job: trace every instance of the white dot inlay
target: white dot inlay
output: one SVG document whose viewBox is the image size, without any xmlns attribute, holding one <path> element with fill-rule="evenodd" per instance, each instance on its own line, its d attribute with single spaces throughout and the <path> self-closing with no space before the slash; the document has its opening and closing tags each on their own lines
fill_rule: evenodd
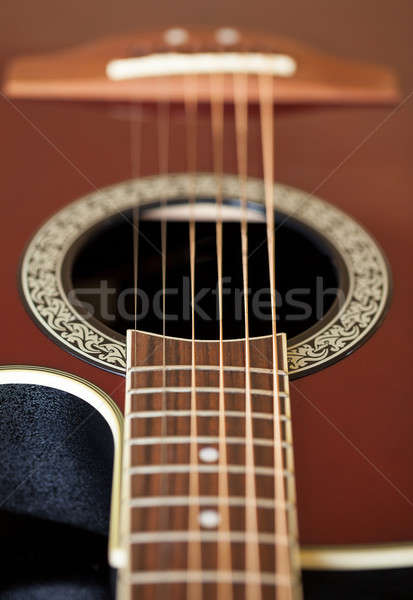
<svg viewBox="0 0 413 600">
<path fill-rule="evenodd" d="M 199 522 L 202 527 L 210 529 L 217 527 L 220 521 L 220 517 L 217 511 L 213 510 L 205 510 L 199 513 Z"/>
<path fill-rule="evenodd" d="M 215 33 L 215 37 L 216 41 L 220 44 L 229 46 L 237 43 L 240 39 L 240 33 L 236 29 L 232 28 L 219 28 Z"/>
<path fill-rule="evenodd" d="M 205 462 L 210 463 L 216 462 L 218 460 L 219 454 L 217 449 L 213 447 L 208 446 L 200 449 L 199 453 L 199 457 L 201 461 Z"/>
<path fill-rule="evenodd" d="M 188 41 L 189 36 L 188 31 L 182 28 L 172 28 L 165 31 L 164 35 L 164 39 L 167 44 L 173 46 L 178 46 L 183 44 Z"/>
</svg>

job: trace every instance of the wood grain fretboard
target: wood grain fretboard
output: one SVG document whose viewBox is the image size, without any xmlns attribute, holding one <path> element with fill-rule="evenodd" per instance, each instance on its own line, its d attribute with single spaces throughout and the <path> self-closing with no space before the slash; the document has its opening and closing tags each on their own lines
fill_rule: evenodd
<svg viewBox="0 0 413 600">
<path fill-rule="evenodd" d="M 291 422 L 284 335 L 277 335 L 279 370 L 279 414 L 281 441 L 274 438 L 274 405 L 271 337 L 250 339 L 251 363 L 250 375 L 252 414 L 246 414 L 244 353 L 245 341 L 224 341 L 224 411 L 220 399 L 219 342 L 195 341 L 195 365 L 192 364 L 192 342 L 157 336 L 130 330 L 127 338 L 128 358 L 126 393 L 121 524 L 125 563 L 118 576 L 118 598 L 152 600 L 167 594 L 174 599 L 238 600 L 297 599 L 300 595 Z M 283 489 L 279 491 L 275 468 L 277 443 L 281 449 Z M 282 511 L 287 529 L 282 533 L 276 530 L 276 511 Z M 248 435 L 247 418 L 251 421 L 252 437 Z"/>
</svg>

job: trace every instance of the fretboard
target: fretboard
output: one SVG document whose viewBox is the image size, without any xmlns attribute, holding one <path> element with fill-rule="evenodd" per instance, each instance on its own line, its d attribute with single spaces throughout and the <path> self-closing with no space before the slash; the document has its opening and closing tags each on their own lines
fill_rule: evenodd
<svg viewBox="0 0 413 600">
<path fill-rule="evenodd" d="M 123 491 L 121 518 L 122 539 L 126 560 L 118 578 L 118 596 L 123 599 L 157 599 L 166 594 L 173 599 L 263 600 L 272 599 L 287 600 L 299 598 L 300 593 L 291 423 L 285 341 L 282 335 L 277 336 L 278 356 L 278 398 L 274 399 L 271 338 L 250 339 L 249 404 L 246 398 L 245 341 L 224 341 L 224 366 L 220 369 L 219 342 L 195 342 L 193 357 L 191 341 L 166 338 L 129 330 L 127 339 L 128 357 L 123 465 Z"/>
</svg>

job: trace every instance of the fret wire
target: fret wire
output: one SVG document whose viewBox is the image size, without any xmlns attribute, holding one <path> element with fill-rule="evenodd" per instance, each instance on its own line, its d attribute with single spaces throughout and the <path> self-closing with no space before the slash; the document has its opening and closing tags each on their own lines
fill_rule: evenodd
<svg viewBox="0 0 413 600">
<path fill-rule="evenodd" d="M 188 436 L 185 437 L 181 436 L 169 436 L 167 437 L 153 437 L 133 438 L 129 440 L 129 445 L 138 445 L 177 444 L 191 444 L 192 438 Z M 199 444 L 210 444 L 219 442 L 219 436 L 198 436 L 195 441 Z M 253 443 L 258 446 L 271 447 L 275 444 L 280 443 L 277 441 L 272 439 L 258 438 L 254 438 Z M 225 440 L 227 444 L 240 445 L 244 445 L 246 442 L 244 437 L 226 437 Z M 283 448 L 288 448 L 292 446 L 288 441 L 282 441 L 281 444 Z"/>
<path fill-rule="evenodd" d="M 137 373 L 151 371 L 159 371 L 164 368 L 156 365 L 154 366 L 145 366 L 133 367 L 128 370 L 132 373 Z M 165 370 L 170 371 L 191 371 L 191 365 L 165 365 Z M 196 365 L 195 369 L 201 371 L 219 371 L 220 369 L 219 365 Z M 245 367 L 224 365 L 222 369 L 226 372 L 245 372 Z M 273 374 L 273 369 L 250 367 L 250 372 L 258 374 Z M 284 370 L 277 370 L 277 375 L 286 376 L 289 374 Z"/>
<path fill-rule="evenodd" d="M 226 505 L 233 507 L 244 507 L 248 504 L 248 500 L 242 496 L 237 497 L 201 496 L 195 498 L 187 496 L 153 496 L 151 497 L 143 497 L 131 498 L 128 503 L 131 508 L 151 508 L 164 505 L 171 506 L 180 506 L 184 507 L 193 504 L 199 504 L 203 506 Z M 294 510 L 296 505 L 288 502 L 285 504 L 278 501 L 265 498 L 257 498 L 256 504 L 259 509 L 268 509 L 273 510 L 275 506 L 288 510 Z"/>
<path fill-rule="evenodd" d="M 279 475 L 282 477 L 293 477 L 294 472 L 287 470 L 279 470 L 272 467 L 256 466 L 247 467 L 242 465 L 231 465 L 227 464 L 225 467 L 217 465 L 205 465 L 177 464 L 172 464 L 133 466 L 127 469 L 128 474 L 151 474 L 174 473 L 215 473 L 224 472 L 236 474 L 248 474 L 273 477 Z M 193 496 L 199 498 L 199 494 Z"/>
<path fill-rule="evenodd" d="M 174 386 L 165 388 L 161 387 L 130 388 L 127 393 L 138 395 L 162 393 L 165 391 L 172 393 L 192 393 L 192 387 L 182 387 Z M 196 387 L 195 390 L 198 393 L 219 393 L 219 387 Z M 251 395 L 263 395 L 273 398 L 273 393 L 271 390 L 251 389 Z M 240 388 L 232 388 L 228 387 L 224 389 L 226 393 L 237 394 L 244 394 L 246 389 Z M 287 397 L 286 393 L 280 391 L 280 397 Z"/>
<path fill-rule="evenodd" d="M 247 533 L 244 531 L 227 531 L 223 532 L 217 531 L 200 531 L 196 530 L 139 532 L 132 532 L 129 538 L 131 544 L 173 543 L 182 542 L 190 542 L 199 540 L 204 543 L 228 541 L 236 543 L 249 543 L 255 540 L 260 544 L 269 545 L 279 544 L 281 546 L 288 546 L 291 542 L 290 536 L 280 535 L 273 532 L 267 533 Z"/>
<path fill-rule="evenodd" d="M 127 420 L 149 418 L 156 418 L 166 416 L 179 418 L 180 417 L 192 417 L 192 410 L 169 409 L 166 411 L 148 411 L 130 412 L 126 417 Z M 219 417 L 219 410 L 204 409 L 206 410 L 199 409 L 194 413 L 198 417 Z M 274 416 L 270 413 L 254 412 L 252 415 L 254 419 L 273 420 Z M 245 411 L 238 411 L 226 410 L 226 417 L 245 418 Z"/>
<path fill-rule="evenodd" d="M 228 571 L 202 570 L 197 571 L 179 570 L 172 570 L 168 571 L 140 571 L 131 573 L 128 579 L 134 585 L 146 585 L 151 584 L 176 583 L 192 581 L 199 581 L 203 583 L 216 583 L 220 581 L 224 582 L 240 584 L 245 584 L 248 578 L 250 581 L 254 579 L 267 586 L 276 586 L 289 585 L 290 580 L 271 573 L 255 573 L 251 572 L 248 577 L 244 571 Z"/>
</svg>

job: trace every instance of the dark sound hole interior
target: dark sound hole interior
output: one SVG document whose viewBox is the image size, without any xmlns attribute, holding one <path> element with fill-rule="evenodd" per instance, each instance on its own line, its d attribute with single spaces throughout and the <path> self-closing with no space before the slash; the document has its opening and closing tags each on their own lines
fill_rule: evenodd
<svg viewBox="0 0 413 600">
<path fill-rule="evenodd" d="M 76 292 L 76 303 L 94 319 L 122 335 L 134 325 L 134 286 L 132 212 L 109 219 L 84 236 L 70 258 L 71 285 Z M 338 257 L 322 238 L 293 219 L 289 220 L 276 231 L 276 274 L 278 331 L 283 331 L 291 338 L 303 333 L 323 318 L 334 303 L 339 285 Z M 189 238 L 189 222 L 169 221 L 167 227 L 165 326 L 167 335 L 184 338 L 191 338 Z M 162 282 L 161 229 L 160 222 L 140 220 L 138 282 L 139 291 L 137 329 L 162 335 Z M 197 222 L 196 227 L 196 302 L 195 331 L 197 339 L 218 339 L 219 335 L 215 222 Z M 226 339 L 240 338 L 244 336 L 242 266 L 240 228 L 239 222 L 226 222 L 223 226 L 223 332 Z M 271 334 L 268 264 L 265 223 L 248 223 L 249 254 L 249 320 L 251 337 Z M 285 219 L 280 213 L 276 218 L 279 224 Z"/>
</svg>

